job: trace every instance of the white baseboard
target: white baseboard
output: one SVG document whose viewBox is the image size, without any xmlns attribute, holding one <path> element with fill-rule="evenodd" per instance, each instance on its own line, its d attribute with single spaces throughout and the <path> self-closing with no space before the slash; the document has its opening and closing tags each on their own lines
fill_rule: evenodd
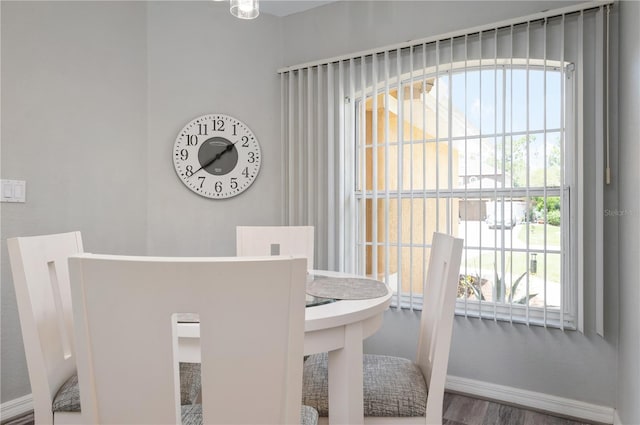
<svg viewBox="0 0 640 425">
<path fill-rule="evenodd" d="M 447 390 L 453 391 L 521 406 L 556 414 L 608 424 L 614 424 L 614 408 L 574 400 L 526 390 L 448 375 L 446 385 Z"/>
<path fill-rule="evenodd" d="M 31 393 L 16 399 L 10 400 L 0 405 L 0 420 L 4 421 L 13 417 L 21 415 L 33 410 L 33 399 Z"/>
</svg>

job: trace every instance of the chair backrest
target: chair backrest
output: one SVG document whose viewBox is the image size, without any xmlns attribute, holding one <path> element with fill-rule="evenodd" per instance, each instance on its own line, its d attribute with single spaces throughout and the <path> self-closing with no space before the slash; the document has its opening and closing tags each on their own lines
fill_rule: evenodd
<svg viewBox="0 0 640 425">
<path fill-rule="evenodd" d="M 81 235 L 79 231 L 70 233 L 11 238 L 7 240 L 8 250 L 13 278 L 25 352 L 33 397 L 35 420 L 39 423 L 53 423 L 52 403 L 57 391 L 62 385 L 76 370 L 74 337 L 68 265 L 68 257 L 83 251 Z"/>
<path fill-rule="evenodd" d="M 314 264 L 314 226 L 238 226 L 236 229 L 236 255 L 241 256 L 256 256 L 285 255 L 302 256 L 308 259 L 307 269 L 312 271 Z"/>
<path fill-rule="evenodd" d="M 176 313 L 198 313 L 200 318 L 201 371 L 203 423 L 236 424 L 299 424 L 301 403 L 306 264 L 303 258 L 266 257 L 260 258 L 173 258 L 112 256 L 83 254 L 69 259 L 76 334 L 79 382 L 85 415 L 95 424 L 181 424 Z"/>
<path fill-rule="evenodd" d="M 420 336 L 418 345 L 417 362 L 424 375 L 428 388 L 426 424 L 441 423 L 444 392 L 450 348 L 460 267 L 463 245 L 463 240 L 441 233 L 434 233 L 433 238 L 423 296 L 423 308 L 421 314 Z"/>
</svg>

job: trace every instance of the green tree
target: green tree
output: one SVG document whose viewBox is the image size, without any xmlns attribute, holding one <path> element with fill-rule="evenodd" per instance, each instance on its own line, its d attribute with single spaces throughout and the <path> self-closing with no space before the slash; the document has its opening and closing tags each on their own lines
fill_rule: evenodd
<svg viewBox="0 0 640 425">
<path fill-rule="evenodd" d="M 544 158 L 544 165 L 540 168 L 533 168 L 534 156 L 540 153 L 534 150 L 532 145 L 535 145 L 537 139 L 535 135 L 523 136 L 516 139 L 508 137 L 505 140 L 503 151 L 499 145 L 497 150 L 487 145 L 489 153 L 485 163 L 490 167 L 495 167 L 499 171 L 504 170 L 506 174 L 511 176 L 513 187 L 525 187 L 527 183 L 527 172 L 529 172 L 529 185 L 532 186 L 542 187 L 546 184 L 553 186 L 559 185 L 560 180 L 561 160 L 561 153 L 559 145 L 559 139 L 547 144 L 546 158 Z M 526 159 L 529 157 L 529 165 Z"/>
<path fill-rule="evenodd" d="M 526 185 L 527 157 L 527 145 L 535 141 L 535 136 L 529 136 L 528 143 L 526 135 L 514 140 L 512 137 L 506 137 L 503 149 L 488 149 L 489 153 L 486 163 L 490 168 L 496 167 L 499 172 L 504 171 L 506 174 L 511 176 L 513 187 L 523 187 Z M 496 151 L 498 156 L 496 159 Z"/>
<path fill-rule="evenodd" d="M 560 211 L 560 197 L 547 197 L 546 206 L 546 212 L 554 211 Z M 532 201 L 535 203 L 535 207 L 536 211 L 543 213 L 545 212 L 545 205 L 543 197 L 532 197 Z"/>
</svg>

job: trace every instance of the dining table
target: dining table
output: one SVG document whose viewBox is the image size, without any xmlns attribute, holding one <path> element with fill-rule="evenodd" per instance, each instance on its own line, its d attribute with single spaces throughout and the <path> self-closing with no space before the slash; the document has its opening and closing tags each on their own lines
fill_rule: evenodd
<svg viewBox="0 0 640 425">
<path fill-rule="evenodd" d="M 304 355 L 328 352 L 328 375 L 329 425 L 344 424 L 356 425 L 364 423 L 363 394 L 363 340 L 376 332 L 382 325 L 384 312 L 391 304 L 392 292 L 388 285 L 376 280 L 348 273 L 320 270 L 311 270 L 307 277 L 307 305 L 305 312 Z M 197 318 L 189 317 L 179 317 L 177 327 L 179 358 L 181 362 L 200 363 L 199 325 Z"/>
</svg>

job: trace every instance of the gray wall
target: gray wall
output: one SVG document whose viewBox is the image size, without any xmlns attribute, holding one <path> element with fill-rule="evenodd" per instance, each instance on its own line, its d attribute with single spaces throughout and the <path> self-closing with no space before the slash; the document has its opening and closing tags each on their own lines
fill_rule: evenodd
<svg viewBox="0 0 640 425">
<path fill-rule="evenodd" d="M 640 369 L 638 361 L 640 357 L 640 286 L 637 281 L 640 274 L 640 198 L 638 187 L 640 180 L 640 105 L 640 26 L 640 1 L 622 1 L 620 5 L 620 51 L 619 86 L 620 103 L 618 119 L 619 131 L 619 205 L 617 209 L 622 216 L 610 216 L 609 221 L 619 222 L 620 235 L 619 246 L 620 278 L 620 322 L 618 399 L 617 405 L 620 418 L 623 424 L 640 424 Z"/>
<path fill-rule="evenodd" d="M 264 14 L 254 21 L 244 21 L 230 15 L 227 2 L 165 2 L 159 1 L 148 4 L 148 130 L 149 138 L 147 150 L 148 178 L 147 248 L 150 255 L 235 255 L 235 226 L 241 224 L 279 224 L 282 189 L 280 181 L 280 82 L 275 71 L 281 62 L 279 18 Z M 196 195 L 180 182 L 173 168 L 171 149 L 180 129 L 193 118 L 209 113 L 225 113 L 244 121 L 255 134 L 261 145 L 263 160 L 259 176 L 250 188 L 240 196 L 226 200 L 211 200 Z"/>
<path fill-rule="evenodd" d="M 594 228 L 596 215 L 603 213 L 595 209 L 595 195 L 587 190 L 585 201 L 586 266 L 585 271 L 585 334 L 472 319 L 456 317 L 449 369 L 451 375 L 494 383 L 609 406 L 615 406 L 617 358 L 618 306 L 617 224 L 610 221 L 605 222 L 605 270 L 607 292 L 605 302 L 605 340 L 595 334 L 594 238 L 589 229 Z M 285 64 L 290 65 L 427 37 L 564 6 L 570 3 L 529 1 L 517 2 L 340 2 L 289 17 L 284 22 Z M 407 311 L 391 310 L 386 314 L 382 329 L 366 342 L 365 351 L 414 358 L 417 344 L 418 315 Z M 586 188 L 592 187 L 596 179 L 591 164 L 595 163 L 594 145 L 585 147 Z M 606 188 L 605 205 L 614 205 L 618 202 L 615 178 L 613 184 Z M 586 93 L 586 115 L 593 113 L 590 93 Z M 612 166 L 616 166 L 617 152 L 614 145 Z M 316 35 L 322 31 L 327 33 L 321 39 Z M 593 134 L 594 128 L 588 128 L 585 132 Z"/>
<path fill-rule="evenodd" d="M 578 3 L 582 1 L 555 1 L 551 0 L 517 1 L 405 1 L 398 0 L 378 1 L 356 1 L 341 1 L 287 17 L 284 21 L 284 64 L 288 66 L 381 47 L 487 24 Z"/>
<path fill-rule="evenodd" d="M 144 253 L 147 185 L 146 138 L 146 108 L 145 7 L 143 3 L 55 2 L 2 2 L 1 42 L 2 126 L 1 162 L 2 178 L 27 180 L 27 202 L 19 204 L 1 203 L 1 375 L 2 403 L 30 393 L 6 245 L 6 238 L 20 236 L 81 230 L 86 250 L 100 252 Z"/>
</svg>

